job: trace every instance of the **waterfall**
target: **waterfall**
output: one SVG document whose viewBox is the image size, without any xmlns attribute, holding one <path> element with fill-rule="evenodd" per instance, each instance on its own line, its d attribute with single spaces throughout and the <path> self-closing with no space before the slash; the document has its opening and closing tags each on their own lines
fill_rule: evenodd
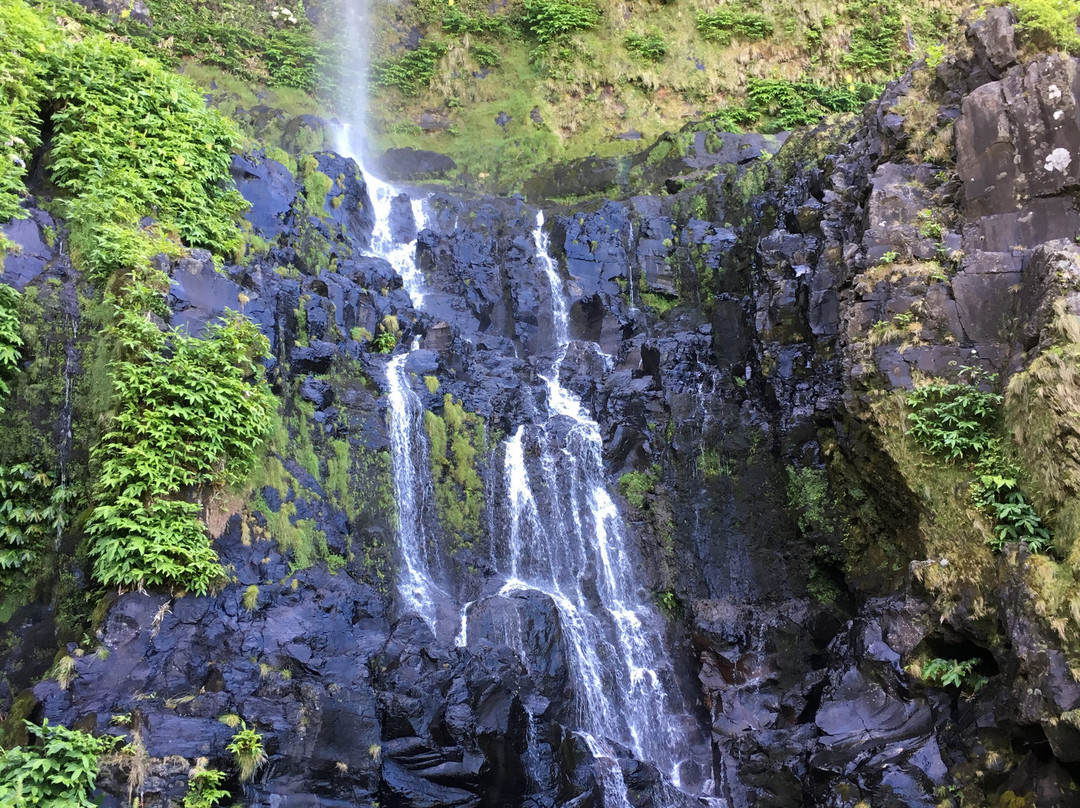
<svg viewBox="0 0 1080 808">
<path fill-rule="evenodd" d="M 432 628 L 436 623 L 435 586 L 432 575 L 438 559 L 433 558 L 425 517 L 431 506 L 429 454 L 423 423 L 423 406 L 410 386 L 406 366 L 408 354 L 402 353 L 391 359 L 387 366 L 388 415 L 393 465 L 393 482 L 397 506 L 399 547 L 404 569 L 399 576 L 398 589 L 407 611 L 417 612 Z"/>
<path fill-rule="evenodd" d="M 700 750 L 709 747 L 696 720 L 674 704 L 680 699 L 676 677 L 664 644 L 664 619 L 650 602 L 640 578 L 641 562 L 627 537 L 618 509 L 606 487 L 600 430 L 578 397 L 560 383 L 560 372 L 571 343 L 568 333 L 568 309 L 561 278 L 549 253 L 542 212 L 537 215 L 533 236 L 537 264 L 549 283 L 552 305 L 552 356 L 540 372 L 546 395 L 546 409 L 534 423 L 520 425 L 504 443 L 504 506 L 509 533 L 501 562 L 506 579 L 497 598 L 526 590 L 543 592 L 556 605 L 573 685 L 573 726 L 594 757 L 606 808 L 625 808 L 628 803 L 618 759 L 630 751 L 636 758 L 653 763 L 677 787 L 707 792 L 712 790 L 711 761 Z M 523 659 L 528 668 L 543 662 Z M 695 745 L 700 759 L 692 759 Z"/>
<path fill-rule="evenodd" d="M 542 212 L 538 212 L 533 233 L 537 266 L 551 286 L 553 354 L 541 373 L 547 404 L 533 422 L 520 425 L 504 443 L 505 510 L 511 533 L 495 558 L 504 582 L 493 598 L 513 598 L 515 592 L 536 591 L 550 599 L 557 613 L 573 691 L 567 708 L 568 724 L 592 755 L 605 808 L 630 808 L 620 761 L 629 754 L 655 765 L 673 786 L 706 793 L 711 787 L 711 757 L 700 726 L 681 706 L 677 679 L 664 642 L 665 621 L 650 602 L 639 575 L 642 563 L 628 539 L 618 510 L 607 489 L 599 427 L 575 394 L 561 385 L 560 372 L 570 346 L 567 303 L 562 283 L 548 249 Z M 427 531 L 431 481 L 422 405 L 407 374 L 408 354 L 398 354 L 387 365 L 388 409 L 401 562 L 397 586 L 404 609 L 419 614 L 437 632 L 438 607 L 451 602 L 437 584 L 442 561 Z M 370 250 L 395 266 L 417 310 L 424 304 L 424 282 L 415 260 L 416 242 L 393 232 L 392 215 L 397 190 L 364 171 L 376 220 Z M 521 619 L 507 615 L 487 625 L 488 640 L 510 647 L 534 673 L 546 663 L 528 658 Z M 345 35 L 365 39 L 363 0 L 347 0 L 352 10 Z M 347 124 L 339 132 L 338 151 L 363 165 L 362 151 Z M 354 82 L 350 102 L 341 106 L 354 112 L 353 122 L 362 126 L 367 86 Z M 465 646 L 470 638 L 469 601 L 452 629 L 456 645 Z M 538 769 L 529 776 L 536 786 L 547 782 L 540 756 L 530 748 L 529 759 Z M 423 201 L 411 201 L 417 231 L 427 223 Z M 368 52 L 359 41 L 349 50 L 363 60 Z"/>
</svg>

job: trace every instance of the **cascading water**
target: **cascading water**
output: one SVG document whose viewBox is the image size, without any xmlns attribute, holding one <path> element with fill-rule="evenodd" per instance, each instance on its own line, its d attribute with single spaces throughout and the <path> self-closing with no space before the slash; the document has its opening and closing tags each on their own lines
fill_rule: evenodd
<svg viewBox="0 0 1080 808">
<path fill-rule="evenodd" d="M 662 618 L 650 603 L 636 572 L 641 562 L 633 557 L 615 504 L 606 490 L 600 430 L 575 395 L 562 386 L 559 375 L 569 347 L 568 312 L 561 281 L 547 249 L 542 213 L 538 213 L 534 233 L 536 258 L 551 288 L 554 353 L 543 379 L 546 390 L 546 419 L 519 427 L 505 443 L 505 467 L 510 537 L 498 565 L 505 566 L 505 582 L 495 597 L 506 598 L 523 591 L 542 592 L 557 610 L 573 685 L 571 724 L 596 762 L 605 808 L 630 808 L 619 759 L 627 753 L 656 765 L 676 786 L 707 794 L 711 789 L 711 759 L 693 759 L 693 752 L 709 746 L 690 740 L 702 731 L 693 717 L 672 706 L 669 694 L 680 693 L 671 661 L 665 650 Z M 435 582 L 441 562 L 428 535 L 425 512 L 430 506 L 430 470 L 421 403 L 409 384 L 407 354 L 391 359 L 386 370 L 401 564 L 398 587 L 404 608 L 419 614 L 435 629 L 438 605 L 449 600 Z M 389 261 L 399 273 L 416 309 L 424 300 L 423 278 L 415 263 L 416 239 L 403 238 L 392 229 L 392 206 L 398 190 L 365 172 L 376 221 L 371 242 L 372 253 Z M 530 670 L 543 665 L 543 660 L 528 660 L 520 620 L 505 614 L 503 621 L 487 624 L 488 640 L 511 647 Z M 531 780 L 542 789 L 551 774 L 530 744 Z M 363 163 L 349 126 L 341 127 L 338 151 Z M 366 40 L 356 21 L 366 19 L 363 0 L 346 0 L 352 9 L 351 37 Z M 417 232 L 427 224 L 423 201 L 411 201 Z M 462 612 L 457 644 L 467 645 L 469 602 Z M 366 110 L 366 86 L 353 90 L 364 96 L 347 107 Z M 538 460 L 529 471 L 525 446 Z M 366 54 L 362 41 L 351 52 Z"/>
<path fill-rule="evenodd" d="M 432 572 L 438 561 L 432 557 L 431 545 L 428 539 L 426 514 L 430 509 L 429 453 L 422 424 L 424 408 L 410 386 L 406 368 L 408 354 L 402 353 L 391 359 L 387 366 L 388 400 L 388 416 L 394 473 L 393 478 L 397 506 L 399 548 L 404 568 L 399 575 L 398 588 L 406 610 L 416 612 L 432 627 L 436 624 L 435 585 Z"/>
<path fill-rule="evenodd" d="M 616 505 L 606 490 L 600 430 L 577 396 L 562 386 L 559 375 L 569 348 L 568 312 L 561 281 L 548 251 L 542 213 L 538 213 L 534 233 L 536 258 L 551 287 L 553 356 L 541 373 L 547 397 L 545 420 L 519 427 L 504 445 L 505 505 L 509 534 L 503 560 L 506 577 L 498 598 L 525 590 L 542 591 L 555 605 L 564 637 L 573 686 L 573 723 L 598 764 L 605 808 L 622 808 L 628 804 L 619 762 L 619 744 L 668 775 L 673 785 L 707 793 L 712 789 L 710 760 L 692 760 L 693 737 L 701 731 L 694 719 L 674 708 L 669 694 L 678 694 L 677 680 L 663 640 L 663 619 L 649 601 L 637 573 L 641 562 L 633 557 Z M 543 661 L 523 659 L 526 667 Z M 463 621 L 461 640 L 466 637 L 467 621 Z"/>
</svg>

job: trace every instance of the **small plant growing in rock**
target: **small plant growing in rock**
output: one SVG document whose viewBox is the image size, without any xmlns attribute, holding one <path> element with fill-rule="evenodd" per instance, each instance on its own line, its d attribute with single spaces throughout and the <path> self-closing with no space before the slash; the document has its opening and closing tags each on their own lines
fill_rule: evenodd
<svg viewBox="0 0 1080 808">
<path fill-rule="evenodd" d="M 234 757 L 238 769 L 241 782 L 249 781 L 255 773 L 268 759 L 264 749 L 262 735 L 253 729 L 248 728 L 245 722 L 241 722 L 241 729 L 236 732 L 232 741 L 226 748 Z"/>
<path fill-rule="evenodd" d="M 387 354 L 393 351 L 397 344 L 397 337 L 394 333 L 387 331 L 380 331 L 374 338 L 371 343 L 373 350 L 378 353 Z"/>
<path fill-rule="evenodd" d="M 977 693 L 987 682 L 987 678 L 973 672 L 981 660 L 974 658 L 962 661 L 953 659 L 939 658 L 934 658 L 921 665 L 915 664 L 908 666 L 908 672 L 921 678 L 923 682 L 939 685 L 945 687 L 955 687 L 970 693 Z"/>
<path fill-rule="evenodd" d="M 888 265 L 895 263 L 898 258 L 898 253 L 895 251 L 888 251 L 879 258 L 879 264 Z"/>
<path fill-rule="evenodd" d="M 259 592 L 259 587 L 253 584 L 247 587 L 242 597 L 242 604 L 247 611 L 252 611 L 257 607 Z"/>
<path fill-rule="evenodd" d="M 188 786 L 183 803 L 183 808 L 213 808 L 218 805 L 220 801 L 230 795 L 228 791 L 219 787 L 225 778 L 225 773 L 216 769 L 208 768 L 208 762 L 206 758 L 199 758 L 189 773 Z"/>
</svg>

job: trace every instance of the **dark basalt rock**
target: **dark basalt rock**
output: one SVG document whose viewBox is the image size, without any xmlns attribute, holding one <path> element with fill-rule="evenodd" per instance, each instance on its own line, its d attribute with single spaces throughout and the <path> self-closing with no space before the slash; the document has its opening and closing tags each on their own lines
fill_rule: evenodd
<svg viewBox="0 0 1080 808">
<path fill-rule="evenodd" d="M 447 179 L 452 172 L 457 172 L 457 164 L 450 157 L 435 152 L 408 148 L 388 149 L 376 162 L 375 169 L 378 174 L 391 182 L 416 182 L 434 179 Z"/>
</svg>

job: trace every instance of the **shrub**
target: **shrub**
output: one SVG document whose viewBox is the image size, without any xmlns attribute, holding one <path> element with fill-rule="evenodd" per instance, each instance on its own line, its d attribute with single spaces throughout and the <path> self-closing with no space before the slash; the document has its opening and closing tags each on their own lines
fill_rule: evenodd
<svg viewBox="0 0 1080 808">
<path fill-rule="evenodd" d="M 5 103 L 0 110 L 0 142 L 11 144 L 17 152 L 0 160 L 0 221 L 17 214 L 25 165 L 41 140 L 40 110 L 48 114 L 52 127 L 50 179 L 69 195 L 59 207 L 70 223 L 72 253 L 94 280 L 102 281 L 114 270 L 144 263 L 152 253 L 175 250 L 161 234 L 167 233 L 221 255 L 232 255 L 243 241 L 235 220 L 246 205 L 229 178 L 230 155 L 241 145 L 235 126 L 207 107 L 202 94 L 187 81 L 131 47 L 106 36 L 83 31 L 67 36 L 20 0 L 10 0 L 0 7 L 0 35 L 8 53 L 0 56 L 0 73 Z M 160 229 L 138 227 L 146 215 L 158 220 Z"/>
<path fill-rule="evenodd" d="M 1080 37 L 1077 33 L 1077 20 L 1080 15 L 1080 2 L 1076 0 L 1016 0 L 1013 4 L 1017 14 L 1019 31 L 1039 50 L 1063 50 L 1075 55 L 1080 54 Z"/>
<path fill-rule="evenodd" d="M 225 773 L 217 769 L 207 768 L 207 758 L 199 758 L 195 766 L 189 771 L 188 786 L 183 803 L 183 808 L 214 808 L 223 799 L 230 795 L 228 791 L 219 787 L 225 778 Z"/>
<path fill-rule="evenodd" d="M 807 80 L 797 81 L 750 78 L 747 87 L 748 109 L 754 116 L 767 122 L 763 128 L 789 130 L 797 127 L 816 124 L 825 114 L 835 112 L 857 112 L 875 92 L 876 88 L 866 84 L 853 84 L 846 87 L 831 87 Z"/>
<path fill-rule="evenodd" d="M 469 52 L 473 58 L 480 67 L 490 68 L 495 67 L 499 64 L 500 59 L 498 50 L 496 48 L 482 44 L 476 44 L 469 47 Z"/>
<path fill-rule="evenodd" d="M 225 748 L 232 753 L 239 771 L 240 781 L 245 782 L 251 779 L 255 773 L 268 759 L 263 747 L 262 735 L 256 731 L 247 727 L 245 722 L 241 722 L 241 729 L 236 732 L 230 744 Z"/>
<path fill-rule="evenodd" d="M 542 45 L 558 41 L 577 31 L 587 30 L 596 26 L 600 19 L 600 11 L 594 0 L 524 0 L 521 15 L 521 22 L 526 31 Z"/>
<path fill-rule="evenodd" d="M 908 58 L 906 51 L 902 46 L 905 29 L 903 18 L 896 4 L 879 2 L 875 0 L 859 0 L 848 7 L 848 12 L 857 23 L 851 34 L 849 51 L 840 61 L 841 65 L 867 74 L 890 69 L 897 57 Z"/>
<path fill-rule="evenodd" d="M 634 508 L 640 509 L 645 505 L 646 495 L 651 494 L 659 482 L 661 470 L 660 465 L 652 465 L 648 471 L 634 471 L 623 474 L 618 480 L 618 490 Z"/>
<path fill-rule="evenodd" d="M 221 571 L 200 517 L 201 505 L 185 499 L 202 486 L 236 485 L 247 477 L 271 428 L 275 401 L 265 382 L 261 363 L 270 346 L 255 325 L 239 314 L 227 312 L 223 322 L 208 326 L 202 339 L 158 327 L 148 315 L 161 310 L 165 303 L 157 289 L 168 282 L 162 273 L 147 272 L 133 279 L 121 298 L 112 298 L 115 319 L 108 332 L 118 347 L 119 357 L 111 363 L 113 417 L 91 456 L 100 469 L 95 491 L 96 504 L 87 523 L 96 577 L 104 584 L 121 586 L 176 585 L 204 594 Z"/>
<path fill-rule="evenodd" d="M 630 33 L 624 40 L 624 45 L 629 51 L 649 61 L 658 62 L 663 60 L 667 52 L 667 48 L 662 36 L 658 33 L 642 34 Z"/>
<path fill-rule="evenodd" d="M 3 410 L 3 400 L 10 393 L 9 380 L 17 370 L 23 344 L 18 313 L 18 307 L 21 296 L 14 288 L 0 283 L 0 414 Z"/>
<path fill-rule="evenodd" d="M 974 673 L 974 669 L 981 661 L 977 658 L 962 661 L 951 659 L 935 658 L 922 665 L 917 670 L 920 678 L 925 682 L 960 688 L 973 693 L 978 691 L 987 682 L 986 678 Z"/>
<path fill-rule="evenodd" d="M 438 62 L 446 52 L 446 46 L 440 43 L 431 41 L 422 43 L 416 50 L 411 51 L 396 59 L 387 59 L 373 62 L 370 69 L 370 83 L 376 87 L 395 87 L 405 96 L 415 96 L 427 87 L 435 73 Z"/>
<path fill-rule="evenodd" d="M 41 144 L 40 127 L 40 113 L 46 93 L 48 59 L 42 56 L 56 45 L 59 36 L 55 29 L 48 25 L 21 1 L 0 3 L 0 40 L 5 44 L 0 50 L 0 140 L 0 222 L 25 215 L 20 203 L 25 192 L 24 179 L 34 151 Z"/>
<path fill-rule="evenodd" d="M 51 475 L 36 470 L 29 464 L 18 464 L 8 467 L 0 467 L 0 583 L 10 583 L 12 571 L 29 570 L 49 537 L 55 537 L 65 524 L 64 507 L 71 498 L 73 488 L 55 485 Z"/>
<path fill-rule="evenodd" d="M 906 398 L 911 409 L 909 433 L 923 449 L 948 461 L 973 461 L 976 478 L 971 487 L 971 495 L 974 503 L 994 519 L 994 536 L 986 542 L 996 551 L 1001 551 L 1007 542 L 1022 542 L 1033 552 L 1043 552 L 1051 548 L 1052 535 L 1019 488 L 1020 471 L 993 430 L 998 424 L 1002 395 L 980 390 L 976 384 L 959 383 L 935 383 L 915 388 Z M 975 369 L 965 368 L 965 372 L 976 382 L 980 377 Z"/>
<path fill-rule="evenodd" d="M 910 424 L 909 433 L 924 450 L 950 461 L 977 456 L 989 447 L 992 437 L 989 430 L 997 416 L 1002 397 L 996 393 L 982 391 L 974 385 L 961 383 L 943 384 L 936 383 L 917 387 L 908 394 L 907 401 L 912 410 L 908 417 Z"/>
<path fill-rule="evenodd" d="M 42 746 L 15 747 L 0 753 L 0 804 L 14 808 L 92 808 L 98 804 L 90 799 L 98 772 L 98 758 L 113 747 L 116 738 L 98 738 L 83 732 L 66 728 L 60 725 L 49 725 L 46 718 L 40 727 L 26 721 L 28 731 L 42 740 Z"/>
<path fill-rule="evenodd" d="M 774 31 L 774 24 L 768 17 L 752 12 L 748 12 L 727 7 L 711 12 L 698 12 L 696 19 L 696 26 L 699 32 L 706 40 L 726 45 L 736 38 L 748 40 L 760 40 L 770 37 Z"/>
</svg>

